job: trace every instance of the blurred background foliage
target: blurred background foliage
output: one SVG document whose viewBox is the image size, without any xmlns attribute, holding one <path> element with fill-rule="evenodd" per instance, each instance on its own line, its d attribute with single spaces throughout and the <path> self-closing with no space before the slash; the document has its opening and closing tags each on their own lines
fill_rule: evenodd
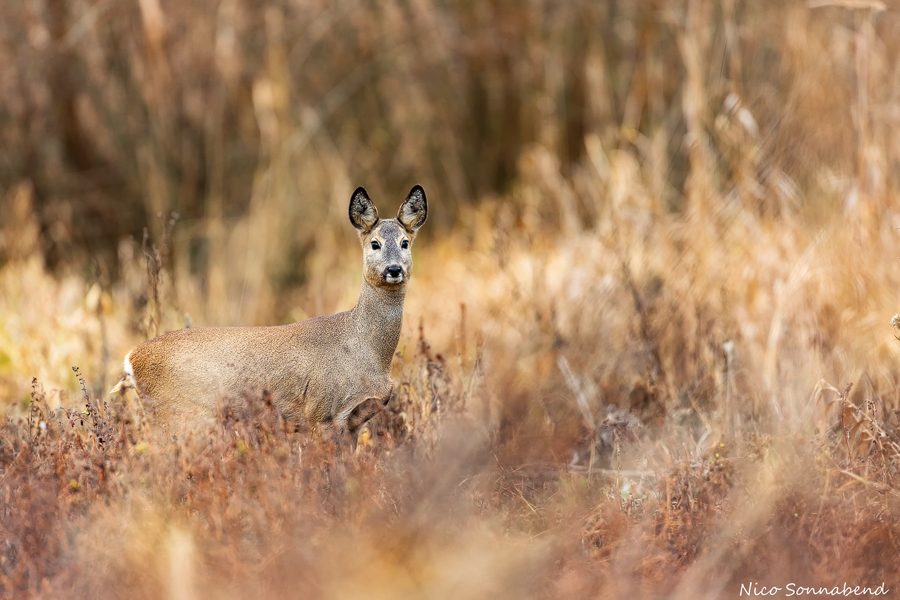
<svg viewBox="0 0 900 600">
<path fill-rule="evenodd" d="M 606 156 L 633 170 L 657 210 L 683 212 L 694 206 L 732 201 L 765 216 L 816 215 L 844 201 L 884 207 L 898 185 L 898 42 L 896 13 L 873 1 L 851 11 L 837 3 L 705 1 L 446 1 L 204 1 L 17 0 L 0 5 L 0 179 L 2 215 L 12 214 L 17 184 L 29 185 L 41 252 L 50 268 L 85 267 L 108 281 L 119 276 L 118 246 L 122 238 L 160 235 L 172 211 L 179 215 L 171 258 L 215 295 L 229 292 L 232 276 L 214 272 L 233 255 L 249 256 L 238 277 L 270 306 L 280 291 L 306 282 L 306 258 L 322 232 L 342 229 L 347 198 L 356 185 L 365 185 L 378 201 L 398 202 L 414 182 L 423 183 L 433 203 L 430 225 L 437 236 L 471 221 L 467 211 L 499 197 L 521 218 L 523 205 L 534 202 L 543 228 L 592 227 L 616 195 Z M 217 319 L 255 321 L 259 315 L 247 313 Z M 535 199 L 522 191 L 527 184 L 545 192 Z M 289 308 L 272 306 L 283 318 Z"/>
<path fill-rule="evenodd" d="M 200 589 L 296 596 L 299 588 L 338 598 L 392 589 L 397 597 L 522 597 L 534 583 L 540 597 L 719 598 L 748 581 L 900 586 L 900 348 L 889 323 L 900 307 L 900 4 L 895 0 L 522 0 L 266 0 L 7 0 L 0 3 L 0 403 L 8 418 L 0 432 L 0 548 L 0 588 L 53 597 L 198 597 Z M 99 415 L 126 352 L 144 339 L 187 325 L 272 325 L 348 309 L 359 293 L 359 248 L 346 212 L 352 189 L 365 185 L 384 216 L 392 216 L 414 182 L 427 189 L 430 217 L 414 246 L 415 266 L 392 377 L 399 395 L 361 436 L 355 472 L 343 493 L 329 477 L 332 450 L 299 440 L 257 401 L 239 404 L 249 414 L 182 440 L 159 438 L 125 413 Z M 99 447 L 82 423 L 84 403 L 116 433 L 114 448 Z M 41 423 L 65 412 L 71 423 Z"/>
<path fill-rule="evenodd" d="M 550 392 L 561 381 L 555 365 L 561 349 L 596 381 L 615 379 L 604 403 L 635 392 L 649 361 L 655 373 L 649 387 L 666 371 L 684 404 L 698 390 L 716 390 L 722 343 L 736 338 L 747 366 L 766 376 L 765 394 L 775 394 L 782 345 L 795 360 L 794 383 L 803 390 L 828 372 L 803 373 L 803 352 L 828 347 L 833 367 L 846 364 L 836 349 L 886 348 L 874 332 L 890 307 L 900 167 L 900 20 L 897 9 L 879 1 L 740 2 L 736 0 L 532 1 L 194 1 L 32 0 L 0 4 L 0 265 L 4 280 L 6 381 L 30 369 L 52 385 L 75 386 L 66 364 L 87 353 L 95 364 L 84 371 L 99 389 L 117 374 L 118 357 L 138 340 L 187 325 L 254 325 L 283 323 L 347 309 L 358 294 L 358 249 L 345 212 L 352 188 L 363 184 L 389 217 L 414 182 L 425 185 L 430 201 L 429 223 L 416 247 L 417 283 L 408 302 L 407 336 L 424 320 L 446 351 L 461 334 L 452 315 L 466 315 L 496 353 L 522 351 L 513 370 L 529 367 Z M 39 332 L 47 318 L 73 318 L 86 329 L 74 346 Z M 42 305 L 30 303 L 38 290 L 56 300 Z M 29 389 L 23 378 L 11 386 L 16 397 Z"/>
</svg>

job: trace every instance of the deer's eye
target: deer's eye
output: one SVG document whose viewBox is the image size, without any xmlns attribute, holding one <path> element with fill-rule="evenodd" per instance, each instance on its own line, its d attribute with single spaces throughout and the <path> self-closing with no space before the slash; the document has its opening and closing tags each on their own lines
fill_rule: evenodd
<svg viewBox="0 0 900 600">
<path fill-rule="evenodd" d="M 408 240 L 403 240 L 401 243 L 401 248 L 403 249 L 407 249 L 409 245 L 409 244 Z"/>
<path fill-rule="evenodd" d="M 372 249 L 375 250 L 379 250 L 381 247 L 380 243 L 377 241 L 372 241 L 371 244 Z"/>
</svg>

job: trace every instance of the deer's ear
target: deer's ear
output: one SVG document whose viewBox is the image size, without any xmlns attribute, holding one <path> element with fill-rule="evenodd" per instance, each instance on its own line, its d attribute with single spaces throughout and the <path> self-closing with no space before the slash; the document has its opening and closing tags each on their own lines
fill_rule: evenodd
<svg viewBox="0 0 900 600">
<path fill-rule="evenodd" d="M 427 202 L 424 190 L 420 185 L 415 185 L 410 192 L 398 211 L 397 220 L 410 232 L 414 232 L 420 228 L 425 222 L 427 217 Z"/>
<path fill-rule="evenodd" d="M 377 209 L 372 201 L 363 187 L 358 187 L 353 194 L 350 201 L 349 210 L 349 218 L 351 223 L 355 228 L 364 233 L 370 231 L 379 221 Z"/>
</svg>

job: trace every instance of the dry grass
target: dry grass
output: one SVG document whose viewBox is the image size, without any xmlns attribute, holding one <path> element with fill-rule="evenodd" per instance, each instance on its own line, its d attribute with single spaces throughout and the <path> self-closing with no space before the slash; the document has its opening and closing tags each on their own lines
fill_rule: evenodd
<svg viewBox="0 0 900 600">
<path fill-rule="evenodd" d="M 241 2 L 172 3 L 143 0 L 135 5 L 77 3 L 0 7 L 0 193 L 0 400 L 8 415 L 0 436 L 0 596 L 57 597 L 570 597 L 737 598 L 743 584 L 900 588 L 900 347 L 890 319 L 900 308 L 900 141 L 897 12 L 889 3 L 673 2 L 557 3 L 298 3 L 255 10 Z M 261 397 L 223 399 L 219 426 L 177 440 L 162 436 L 135 400 L 106 398 L 127 349 L 155 333 L 194 324 L 279 323 L 350 308 L 359 288 L 359 250 L 345 218 L 351 186 L 365 183 L 385 211 L 394 209 L 414 178 L 425 184 L 433 216 L 417 241 L 403 333 L 394 369 L 396 398 L 361 435 L 359 453 L 336 463 L 331 448 L 281 419 Z"/>
</svg>

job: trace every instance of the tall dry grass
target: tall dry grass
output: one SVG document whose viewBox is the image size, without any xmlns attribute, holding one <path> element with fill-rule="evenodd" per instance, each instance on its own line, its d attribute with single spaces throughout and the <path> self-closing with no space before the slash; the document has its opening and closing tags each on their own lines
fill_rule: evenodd
<svg viewBox="0 0 900 600">
<path fill-rule="evenodd" d="M 403 597 L 733 597 L 746 586 L 898 586 L 899 350 L 890 317 L 900 310 L 900 246 L 898 17 L 892 3 L 807 2 L 411 3 L 141 2 L 135 4 L 68 2 L 0 5 L 0 396 L 9 416 L 0 437 L 0 595 L 43 597 Z M 275 414 L 263 398 L 223 399 L 220 425 L 179 440 L 161 436 L 139 403 L 106 398 L 126 351 L 146 337 L 187 325 L 283 323 L 352 307 L 359 287 L 359 250 L 345 215 L 351 188 L 365 184 L 388 215 L 414 180 L 428 189 L 432 216 L 417 241 L 403 333 L 393 374 L 397 396 L 361 435 L 360 453 L 337 464 L 330 449 Z"/>
</svg>

